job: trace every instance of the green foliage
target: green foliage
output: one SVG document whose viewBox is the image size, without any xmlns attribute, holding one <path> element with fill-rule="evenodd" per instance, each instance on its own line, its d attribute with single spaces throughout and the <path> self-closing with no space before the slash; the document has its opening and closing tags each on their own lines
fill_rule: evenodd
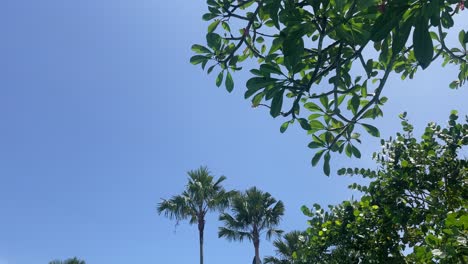
<svg viewBox="0 0 468 264">
<path fill-rule="evenodd" d="M 54 261 L 49 262 L 49 264 L 86 264 L 86 262 L 82 260 L 77 259 L 79 258 L 73 257 L 75 258 L 71 258 L 64 261 L 56 260 L 52 260 Z"/>
<path fill-rule="evenodd" d="M 369 186 L 363 186 L 355 183 L 349 186 L 363 193 L 359 200 L 345 201 L 326 210 L 317 205 L 313 208 L 303 207 L 302 212 L 310 218 L 303 244 L 292 253 L 288 253 L 290 258 L 294 256 L 298 263 L 468 263 L 468 161 L 465 156 L 468 143 L 468 120 L 462 124 L 457 122 L 458 117 L 456 112 L 452 112 L 446 129 L 431 122 L 426 128 L 422 138 L 419 142 L 413 136 L 413 127 L 405 118 L 405 114 L 401 115 L 404 134 L 399 132 L 395 138 L 382 142 L 383 150 L 374 156 L 380 168 L 375 171 L 367 169 L 341 169 L 338 174 L 359 175 L 370 179 Z"/>
<path fill-rule="evenodd" d="M 219 237 L 224 237 L 231 241 L 242 241 L 246 238 L 253 243 L 255 250 L 255 262 L 260 263 L 259 250 L 261 235 L 265 234 L 266 238 L 269 239 L 274 236 L 282 233 L 282 231 L 275 228 L 279 225 L 281 218 L 284 214 L 284 205 L 281 201 L 277 201 L 267 192 L 263 192 L 255 187 L 253 187 L 243 192 L 236 195 L 232 200 L 231 209 L 232 214 L 226 213 L 222 213 L 218 219 L 224 223 L 224 227 L 219 227 Z"/>
<path fill-rule="evenodd" d="M 264 259 L 264 264 L 309 264 L 303 260 L 297 258 L 297 253 L 302 247 L 306 245 L 306 239 L 307 235 L 306 232 L 293 231 L 286 234 L 281 238 L 274 241 L 273 245 L 275 246 L 276 250 L 275 250 L 278 257 L 269 256 Z"/>
<path fill-rule="evenodd" d="M 192 50 L 198 54 L 192 57 L 191 64 L 201 64 L 203 70 L 209 63 L 208 74 L 215 68 L 219 69 L 216 85 L 221 86 L 226 75 L 225 85 L 229 93 L 235 87 L 231 74 L 242 69 L 242 63 L 250 58 L 256 61 L 257 67 L 251 70 L 252 76 L 246 83 L 245 99 L 251 98 L 253 106 L 265 106 L 270 108 L 270 116 L 289 118 L 281 127 L 281 133 L 295 120 L 312 136 L 313 148 L 328 154 L 315 156 L 312 164 L 317 165 L 322 157 L 328 157 L 333 152 L 341 153 L 348 147 L 347 156 L 360 157 L 356 145 L 360 142 L 358 130 L 362 129 L 374 136 L 379 136 L 378 129 L 368 124 L 369 120 L 383 115 L 381 108 L 387 99 L 381 95 L 390 72 L 400 73 L 402 79 L 413 78 L 420 65 L 423 70 L 438 58 L 443 58 L 443 65 L 448 63 L 458 65 L 460 70 L 456 80 L 449 84 L 451 88 L 461 87 L 468 79 L 467 31 L 459 31 L 459 47 L 450 48 L 445 44 L 446 35 L 454 24 L 453 17 L 460 11 L 459 0 L 413 0 L 405 1 L 355 0 L 351 1 L 335 0 L 207 0 L 208 11 L 202 18 L 210 21 L 206 37 L 207 46 L 193 45 Z M 324 160 L 324 172 L 329 175 L 329 161 Z"/>
</svg>

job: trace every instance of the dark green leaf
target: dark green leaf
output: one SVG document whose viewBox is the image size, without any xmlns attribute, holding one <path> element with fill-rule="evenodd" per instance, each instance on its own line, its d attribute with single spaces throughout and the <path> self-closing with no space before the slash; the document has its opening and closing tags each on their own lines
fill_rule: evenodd
<svg viewBox="0 0 468 264">
<path fill-rule="evenodd" d="M 263 72 L 268 73 L 281 74 L 281 70 L 279 68 L 269 64 L 262 64 L 260 67 L 260 71 Z"/>
<path fill-rule="evenodd" d="M 220 86 L 222 83 L 224 75 L 224 71 L 221 71 L 218 75 L 216 79 L 216 86 L 219 87 L 220 87 Z"/>
<path fill-rule="evenodd" d="M 208 57 L 201 55 L 196 55 L 191 57 L 190 62 L 191 63 L 194 65 L 196 65 L 208 60 Z"/>
<path fill-rule="evenodd" d="M 393 35 L 392 52 L 395 54 L 399 53 L 405 46 L 406 43 L 409 37 L 410 32 L 413 24 L 413 20 L 412 17 L 411 17 L 406 20 L 398 30 Z"/>
<path fill-rule="evenodd" d="M 324 147 L 323 143 L 320 143 L 318 142 L 313 141 L 309 143 L 308 146 L 308 147 L 313 149 L 315 148 Z"/>
<path fill-rule="evenodd" d="M 428 20 L 422 16 L 415 24 L 415 28 L 413 33 L 413 37 L 414 53 L 417 60 L 423 69 L 427 68 L 432 61 L 433 53 L 433 45 L 432 40 L 430 36 L 428 25 Z"/>
<path fill-rule="evenodd" d="M 269 78 L 263 77 L 254 77 L 250 79 L 246 82 L 247 89 L 252 90 L 257 90 L 261 88 L 263 88 L 276 82 L 276 79 Z"/>
<path fill-rule="evenodd" d="M 329 176 L 330 174 L 330 153 L 328 150 L 324 156 L 324 161 L 323 170 L 326 176 Z"/>
<path fill-rule="evenodd" d="M 204 21 L 208 21 L 218 16 L 219 15 L 211 13 L 207 13 L 203 15 L 202 18 Z"/>
<path fill-rule="evenodd" d="M 232 91 L 234 87 L 234 82 L 230 73 L 231 72 L 227 72 L 225 83 L 226 88 L 228 92 L 232 92 Z"/>
<path fill-rule="evenodd" d="M 361 158 L 361 154 L 359 150 L 360 149 L 358 149 L 354 146 L 352 146 L 352 151 L 353 155 L 357 158 Z"/>
<path fill-rule="evenodd" d="M 283 39 L 279 37 L 275 38 L 272 42 L 272 44 L 269 52 L 269 54 L 272 54 L 276 51 L 280 49 L 283 44 Z"/>
<path fill-rule="evenodd" d="M 317 152 L 312 159 L 312 166 L 316 166 L 320 159 L 323 154 L 323 152 L 326 150 L 321 150 Z"/>
<path fill-rule="evenodd" d="M 215 33 L 209 33 L 206 35 L 206 39 L 209 47 L 216 51 L 217 50 L 219 50 L 221 46 L 221 40 L 222 42 L 221 36 Z"/>
<path fill-rule="evenodd" d="M 273 117 L 277 117 L 281 112 L 283 101 L 283 94 L 284 90 L 279 90 L 281 91 L 276 92 L 272 100 L 270 111 L 270 115 Z"/>
<path fill-rule="evenodd" d="M 207 48 L 201 45 L 195 44 L 191 46 L 192 51 L 193 51 L 200 54 L 207 53 L 211 53 L 211 51 Z"/>
<path fill-rule="evenodd" d="M 308 122 L 305 118 L 299 118 L 298 121 L 299 122 L 301 127 L 305 130 L 307 131 L 312 129 L 311 128 L 311 127 Z"/>
<path fill-rule="evenodd" d="M 380 133 L 378 129 L 375 127 L 371 125 L 367 124 L 362 124 L 362 125 L 368 133 L 375 137 L 380 137 Z"/>
<path fill-rule="evenodd" d="M 353 114 L 356 114 L 360 104 L 360 100 L 359 96 L 355 95 L 351 98 L 350 102 L 351 110 Z"/>
</svg>

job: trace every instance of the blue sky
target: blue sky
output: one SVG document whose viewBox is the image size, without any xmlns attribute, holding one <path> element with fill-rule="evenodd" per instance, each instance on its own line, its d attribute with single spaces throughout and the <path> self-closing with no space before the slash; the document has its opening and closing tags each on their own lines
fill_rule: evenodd
<svg viewBox="0 0 468 264">
<path fill-rule="evenodd" d="M 167 263 L 194 263 L 198 260 L 197 229 L 185 223 L 175 227 L 173 221 L 157 215 L 155 208 L 159 200 L 181 192 L 186 182 L 186 171 L 207 165 L 215 175 L 227 175 L 226 187 L 242 190 L 255 185 L 285 202 L 286 212 L 281 228 L 291 230 L 305 227 L 306 218 L 302 216 L 298 207 L 315 203 L 330 204 L 349 198 L 351 194 L 345 187 L 353 180 L 334 176 L 328 178 L 322 175 L 321 168 L 310 167 L 311 152 L 307 149 L 308 137 L 296 126 L 283 135 L 278 132 L 282 120 L 271 119 L 265 109 L 252 109 L 248 101 L 244 101 L 241 87 L 248 75 L 241 73 L 236 75 L 237 89 L 231 94 L 215 87 L 213 78 L 187 62 L 191 55 L 190 45 L 203 42 L 207 24 L 200 19 L 206 8 L 204 1 L 96 0 L 71 1 L 55 0 L 16 0 L 3 3 L 0 12 L 0 56 L 0 264 L 32 264 L 78 256 L 90 264 Z M 456 75 L 456 69 L 434 65 L 411 80 L 401 81 L 394 75 L 383 93 L 390 98 L 384 109 L 384 118 L 375 122 L 385 139 L 399 130 L 398 114 L 406 110 L 419 132 L 429 120 L 444 123 L 451 109 L 457 109 L 463 115 L 468 113 L 466 86 L 457 91 L 449 90 L 448 84 Z M 254 248 L 248 243 L 231 243 L 217 237 L 217 215 L 208 217 L 205 239 L 206 263 L 250 263 Z M 333 157 L 332 164 L 335 171 L 342 166 L 375 167 L 369 156 L 379 148 L 378 140 L 365 135 L 361 160 Z M 263 256 L 274 253 L 270 243 L 262 241 L 261 252 Z M 468 24 L 468 20 L 464 12 L 457 22 L 460 28 Z"/>
</svg>

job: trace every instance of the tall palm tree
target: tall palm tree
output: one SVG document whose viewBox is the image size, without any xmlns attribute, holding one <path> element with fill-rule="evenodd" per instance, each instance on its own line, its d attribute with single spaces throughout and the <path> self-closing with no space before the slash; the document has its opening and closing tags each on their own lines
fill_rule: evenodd
<svg viewBox="0 0 468 264">
<path fill-rule="evenodd" d="M 276 248 L 276 253 L 278 257 L 269 256 L 264 259 L 265 264 L 301 264 L 305 262 L 300 259 L 294 258 L 293 256 L 295 252 L 297 257 L 298 252 L 304 244 L 305 240 L 307 236 L 303 232 L 297 231 L 293 231 L 286 234 L 281 238 L 274 241 L 273 244 Z"/>
<path fill-rule="evenodd" d="M 56 260 L 49 262 L 49 264 L 86 264 L 86 262 L 82 260 L 77 259 L 79 258 L 73 257 L 75 258 L 68 259 L 64 261 Z"/>
<path fill-rule="evenodd" d="M 240 193 L 233 198 L 231 207 L 232 215 L 227 213 L 222 213 L 219 219 L 224 222 L 224 227 L 220 227 L 218 237 L 225 237 L 229 240 L 237 241 L 241 241 L 246 238 L 253 243 L 255 251 L 254 263 L 257 264 L 261 263 L 259 251 L 261 235 L 265 234 L 268 240 L 274 235 L 282 234 L 281 230 L 276 229 L 280 222 L 281 217 L 284 213 L 284 206 L 281 201 L 277 201 L 267 192 L 263 192 L 253 187 L 242 193 Z"/>
<path fill-rule="evenodd" d="M 207 167 L 201 167 L 196 170 L 192 170 L 188 172 L 188 183 L 182 194 L 174 196 L 169 200 L 164 199 L 158 204 L 157 209 L 158 213 L 163 214 L 171 219 L 175 219 L 177 222 L 188 219 L 190 224 L 198 224 L 199 238 L 200 264 L 203 264 L 203 247 L 205 220 L 206 214 L 210 211 L 224 210 L 229 204 L 229 198 L 235 193 L 232 191 L 227 191 L 220 185 L 226 178 L 225 176 L 221 176 L 215 182 L 213 177 L 210 173 Z"/>
</svg>

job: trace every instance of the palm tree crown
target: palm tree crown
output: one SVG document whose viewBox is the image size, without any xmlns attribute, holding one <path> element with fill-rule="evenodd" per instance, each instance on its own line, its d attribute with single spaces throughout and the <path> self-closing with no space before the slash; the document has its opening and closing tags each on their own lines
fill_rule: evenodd
<svg viewBox="0 0 468 264">
<path fill-rule="evenodd" d="M 275 199 L 267 192 L 263 192 L 253 187 L 242 193 L 240 193 L 233 198 L 231 207 L 232 215 L 227 213 L 221 214 L 220 219 L 224 223 L 224 227 L 220 227 L 218 235 L 234 241 L 241 241 L 247 239 L 253 242 L 255 250 L 255 259 L 256 263 L 260 263 L 259 250 L 260 238 L 264 233 L 269 240 L 273 235 L 282 234 L 281 230 L 276 229 L 280 222 L 281 217 L 284 213 L 284 206 L 282 202 Z"/>
<path fill-rule="evenodd" d="M 82 260 L 77 259 L 79 258 L 73 257 L 75 258 L 68 259 L 64 261 L 56 260 L 49 262 L 49 264 L 86 264 L 86 262 Z"/>
<path fill-rule="evenodd" d="M 279 258 L 270 256 L 264 259 L 265 264 L 282 264 L 305 263 L 301 259 L 297 258 L 298 252 L 304 244 L 306 236 L 303 232 L 297 231 L 293 231 L 286 234 L 281 238 L 279 238 L 272 243 L 276 248 L 276 253 Z M 296 254 L 296 258 L 292 256 Z"/>
<path fill-rule="evenodd" d="M 178 221 L 188 219 L 190 224 L 198 224 L 200 243 L 200 263 L 203 264 L 203 235 L 205 223 L 205 216 L 209 211 L 222 210 L 229 205 L 229 199 L 233 194 L 233 192 L 225 190 L 221 184 L 226 178 L 225 176 L 221 176 L 215 182 L 213 177 L 210 173 L 207 167 L 200 167 L 199 169 L 190 171 L 188 173 L 189 181 L 185 189 L 182 194 L 174 196 L 168 200 L 164 199 L 158 204 L 157 208 L 158 214 L 164 214 L 165 216 Z"/>
</svg>

